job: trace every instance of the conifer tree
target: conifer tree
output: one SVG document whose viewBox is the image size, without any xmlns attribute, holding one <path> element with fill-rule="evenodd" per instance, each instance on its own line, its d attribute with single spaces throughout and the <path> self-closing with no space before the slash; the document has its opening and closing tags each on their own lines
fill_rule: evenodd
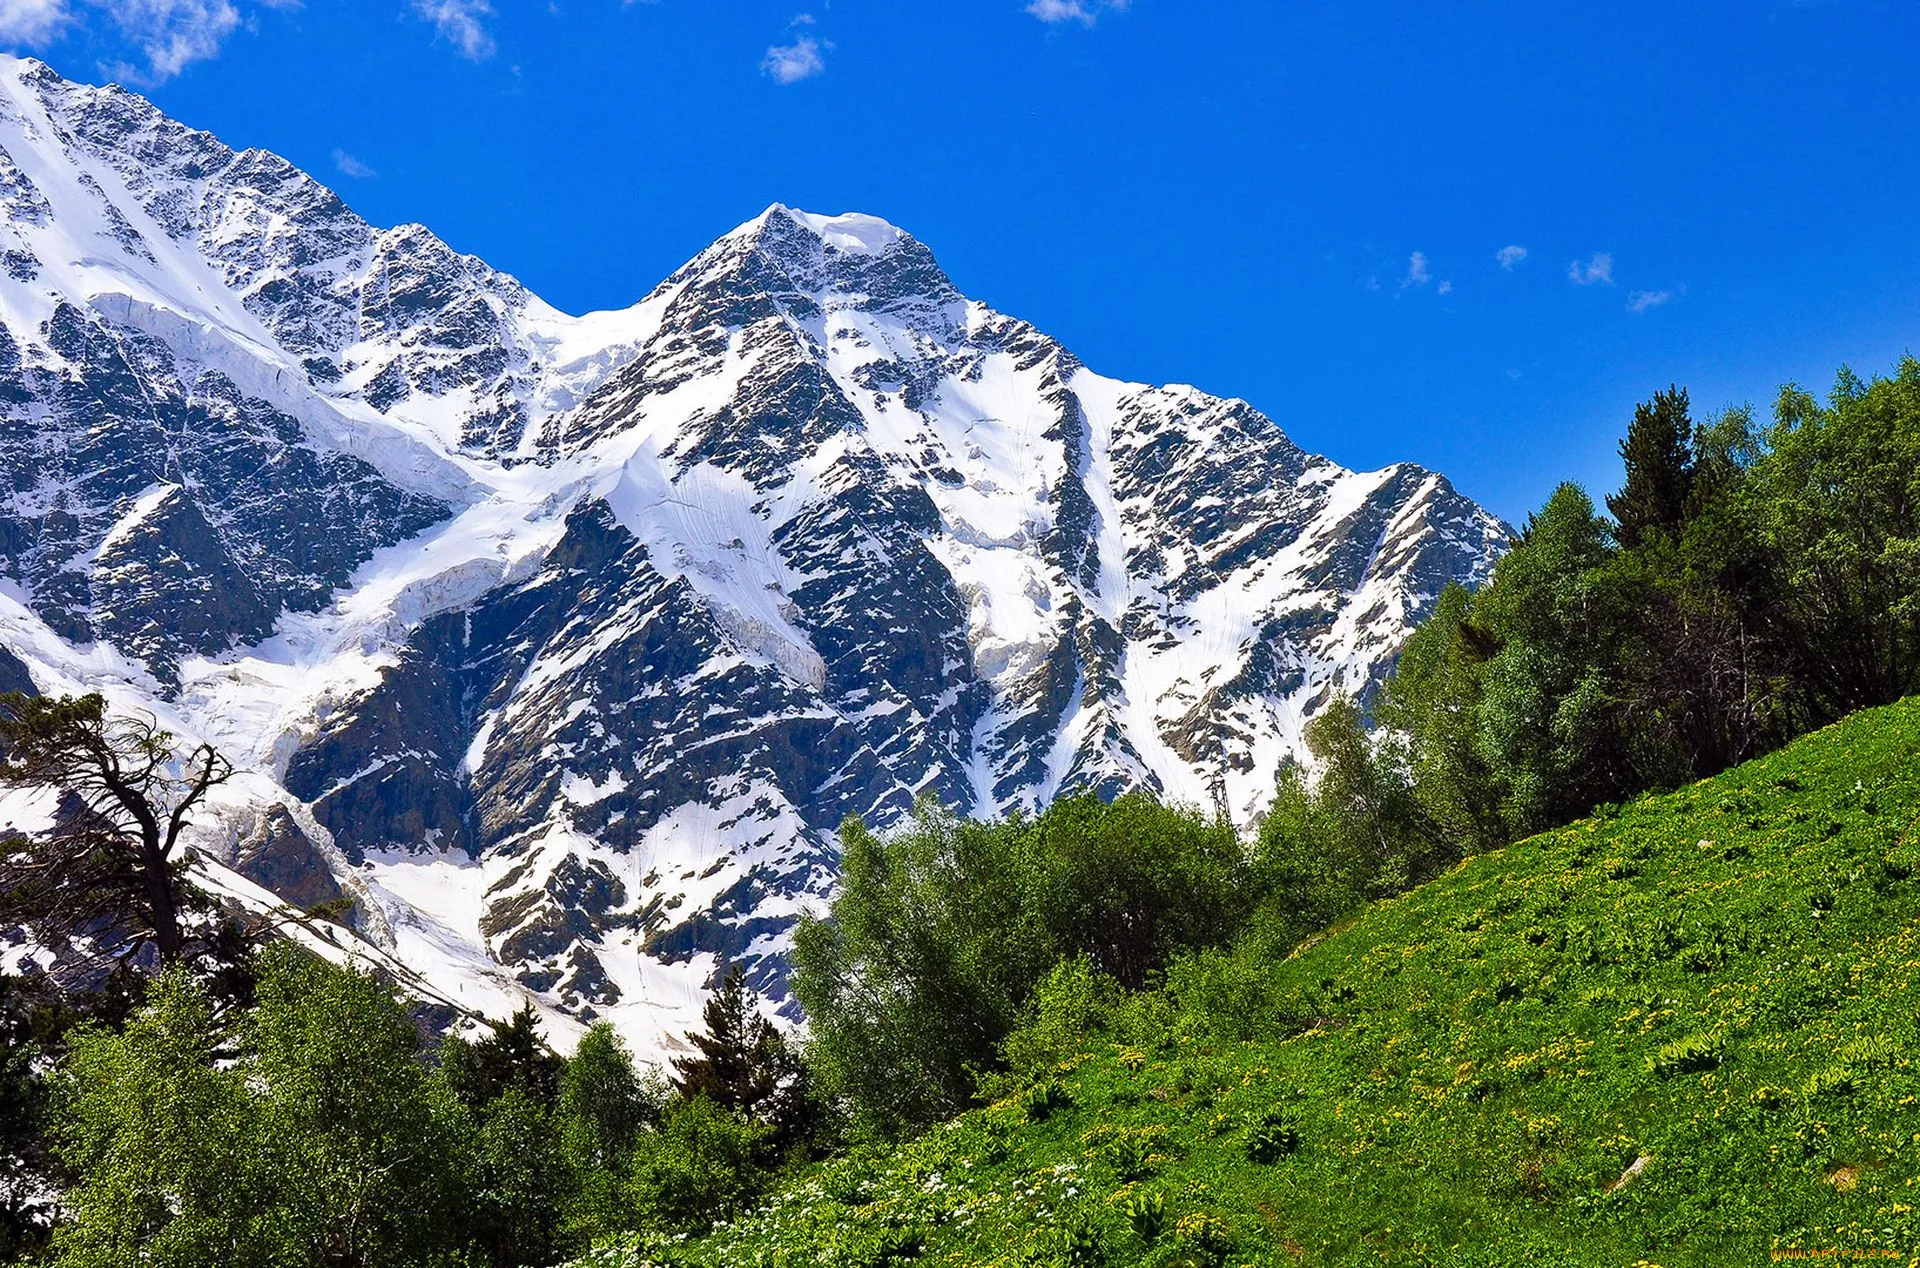
<svg viewBox="0 0 1920 1268">
<path fill-rule="evenodd" d="M 441 1061 L 447 1081 L 470 1108 L 482 1108 L 514 1088 L 538 1105 L 550 1105 L 558 1094 L 564 1062 L 541 1040 L 532 1003 L 526 1004 L 506 1022 L 489 1022 L 490 1032 L 476 1041 L 467 1041 L 453 1035 L 442 1044 Z"/>
<path fill-rule="evenodd" d="M 1672 532 L 1682 526 L 1690 509 L 1693 480 L 1692 427 L 1687 389 L 1671 386 L 1665 392 L 1656 392 L 1652 402 L 1639 404 L 1619 451 L 1625 465 L 1625 481 L 1619 492 L 1607 498 L 1608 509 L 1616 521 L 1616 538 L 1625 549 L 1636 549 L 1650 530 Z"/>
<path fill-rule="evenodd" d="M 727 972 L 702 1011 L 705 1032 L 687 1036 L 698 1054 L 674 1059 L 674 1087 L 686 1100 L 700 1097 L 770 1125 L 776 1130 L 776 1143 L 785 1147 L 802 1139 L 811 1123 L 804 1067 L 778 1030 L 755 1009 L 742 967 L 736 964 Z"/>
</svg>

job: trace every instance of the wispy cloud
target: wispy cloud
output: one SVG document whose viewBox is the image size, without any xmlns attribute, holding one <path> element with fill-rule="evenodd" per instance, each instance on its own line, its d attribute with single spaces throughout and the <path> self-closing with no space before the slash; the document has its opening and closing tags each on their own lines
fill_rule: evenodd
<svg viewBox="0 0 1920 1268">
<path fill-rule="evenodd" d="M 353 155 L 336 147 L 332 152 L 334 166 L 339 173 L 351 179 L 370 179 L 378 176 L 376 170 Z"/>
<path fill-rule="evenodd" d="M 495 53 L 497 46 L 485 22 L 494 14 L 489 0 L 414 0 L 413 8 L 416 14 L 433 25 L 438 35 L 454 45 L 464 57 L 477 62 L 488 59 Z"/>
<path fill-rule="evenodd" d="M 1610 286 L 1614 284 L 1613 271 L 1614 260 L 1610 253 L 1596 252 L 1584 264 L 1576 260 L 1569 265 L 1568 279 L 1577 285 L 1585 286 L 1599 284 Z"/>
<path fill-rule="evenodd" d="M 75 23 L 114 30 L 140 53 L 145 65 L 124 61 L 105 67 L 113 76 L 141 85 L 157 84 L 180 73 L 187 65 L 216 56 L 226 38 L 242 24 L 241 14 L 230 0 L 0 0 L 0 42 L 37 49 L 58 40 Z M 285 7 L 291 0 L 261 0 L 269 7 Z"/>
<path fill-rule="evenodd" d="M 1630 292 L 1626 306 L 1629 311 L 1638 314 L 1670 302 L 1674 297 L 1674 292 L 1666 290 L 1649 291 L 1641 290 Z"/>
<path fill-rule="evenodd" d="M 299 9 L 301 0 L 131 0 L 0 0 L 0 44 L 37 49 L 53 44 L 76 25 L 114 33 L 139 53 L 140 61 L 115 61 L 103 67 L 110 74 L 135 85 L 152 86 L 174 77 L 191 64 L 216 57 L 228 37 L 243 26 L 250 26 L 260 9 Z M 409 0 L 412 10 L 468 58 L 481 61 L 495 53 L 495 44 L 485 24 L 494 13 L 489 0 Z"/>
<path fill-rule="evenodd" d="M 825 53 L 832 50 L 833 45 L 806 34 L 797 34 L 790 44 L 769 46 L 761 64 L 762 71 L 781 85 L 790 85 L 821 74 L 826 70 Z M 790 34 L 796 28 L 812 28 L 817 21 L 811 13 L 800 13 L 789 22 Z"/>
<path fill-rule="evenodd" d="M 1526 247 L 1516 244 L 1511 244 L 1503 247 L 1496 253 L 1495 258 L 1500 267 L 1506 271 L 1511 271 L 1527 259 L 1529 253 Z"/>
<path fill-rule="evenodd" d="M 1046 23 L 1053 24 L 1076 21 L 1091 28 L 1104 12 L 1126 12 L 1131 0 L 1030 0 L 1025 9 L 1028 14 Z"/>
<path fill-rule="evenodd" d="M 1436 289 L 1436 294 L 1443 296 L 1450 295 L 1454 289 L 1453 285 L 1450 280 L 1441 280 Z"/>
<path fill-rule="evenodd" d="M 227 36 L 240 25 L 240 15 L 228 0 L 117 0 L 111 6 L 123 31 L 140 46 L 147 58 L 152 77 L 159 81 L 176 75 L 190 63 L 215 57 Z"/>
<path fill-rule="evenodd" d="M 31 47 L 41 47 L 59 36 L 74 19 L 74 14 L 67 0 L 0 0 L 0 41 Z"/>
</svg>

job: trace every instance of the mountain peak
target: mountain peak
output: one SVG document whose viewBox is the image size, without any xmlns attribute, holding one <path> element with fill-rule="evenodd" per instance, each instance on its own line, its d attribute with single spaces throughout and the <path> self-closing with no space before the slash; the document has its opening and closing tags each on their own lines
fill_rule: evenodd
<svg viewBox="0 0 1920 1268">
<path fill-rule="evenodd" d="M 880 218 L 860 213 L 847 212 L 832 216 L 825 216 L 775 204 L 768 211 L 767 216 L 784 215 L 831 247 L 843 253 L 878 256 L 887 253 L 911 237 L 906 232 Z"/>
</svg>

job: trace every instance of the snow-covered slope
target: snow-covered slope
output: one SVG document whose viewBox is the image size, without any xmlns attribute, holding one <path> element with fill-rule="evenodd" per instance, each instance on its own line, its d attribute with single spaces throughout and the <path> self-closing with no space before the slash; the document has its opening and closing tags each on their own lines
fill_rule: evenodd
<svg viewBox="0 0 1920 1268">
<path fill-rule="evenodd" d="M 1446 582 L 1485 577 L 1506 529 L 1432 473 L 1408 465 L 1359 474 L 1304 452 L 1247 403 L 1103 378 L 1043 333 L 959 294 L 924 245 L 882 220 L 771 209 L 718 240 L 630 310 L 570 318 L 418 226 L 378 230 L 275 155 L 233 151 L 121 90 L 73 85 L 35 61 L 0 67 L 0 645 L 43 691 L 95 689 L 221 745 L 245 771 L 204 826 L 204 848 L 282 894 L 355 896 L 363 930 L 451 998 L 497 1000 L 528 991 L 557 1018 L 612 1017 L 648 1049 L 691 1022 L 716 963 L 743 958 L 771 1002 L 784 1001 L 783 951 L 795 915 L 832 885 L 835 825 L 849 813 L 886 825 L 926 793 L 977 816 L 1037 805 L 1068 790 L 1145 787 L 1251 819 L 1305 722 L 1334 692 L 1366 692 Z"/>
</svg>

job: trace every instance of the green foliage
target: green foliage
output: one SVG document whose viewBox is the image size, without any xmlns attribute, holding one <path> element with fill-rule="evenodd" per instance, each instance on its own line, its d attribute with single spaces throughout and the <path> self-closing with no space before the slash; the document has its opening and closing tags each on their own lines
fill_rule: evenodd
<svg viewBox="0 0 1920 1268">
<path fill-rule="evenodd" d="M 67 1217 L 55 1235 L 54 1262 L 67 1268 L 115 1268 L 135 1261 L 180 1268 L 244 1262 L 263 1265 L 301 1264 L 301 1231 L 271 1216 L 285 1188 L 254 1118 L 245 1072 L 215 1064 L 222 1037 L 205 994 L 177 969 L 163 974 L 153 985 L 150 1002 L 121 1033 L 90 1025 L 75 1033 L 55 1085 L 54 1143 L 61 1160 L 79 1179 L 65 1193 Z"/>
<path fill-rule="evenodd" d="M 556 1109 L 569 1152 L 582 1166 L 609 1166 L 628 1156 L 642 1132 L 657 1125 L 665 1111 L 665 1092 L 644 1082 L 636 1072 L 627 1048 L 609 1023 L 594 1024 L 580 1042 L 561 1077 Z"/>
<path fill-rule="evenodd" d="M 1604 814 L 1472 859 L 1409 893 L 1377 902 L 1284 959 L 1249 945 L 1175 959 L 1163 988 L 1128 997 L 1072 1042 L 1073 1004 L 1043 1004 L 1033 1013 L 1062 1100 L 1037 1116 L 1019 1099 L 971 1111 L 908 1142 L 796 1173 L 707 1237 L 599 1261 L 614 1265 L 877 1264 L 883 1238 L 909 1230 L 922 1261 L 961 1264 L 1060 1263 L 1068 1231 L 1084 1230 L 1109 1263 L 1540 1264 L 1710 1268 L 1838 1245 L 1908 1257 L 1919 1240 L 1920 1157 L 1911 1148 L 1920 1093 L 1920 887 L 1882 866 L 1920 834 L 1920 698 L 1851 720 L 1706 783 L 1612 805 Z M 1099 979 L 1084 969 L 1057 972 L 1049 988 L 1071 1002 Z"/>
<path fill-rule="evenodd" d="M 449 1087 L 470 1107 L 483 1107 L 513 1089 L 539 1105 L 549 1105 L 556 1096 L 564 1063 L 541 1040 L 533 1007 L 529 1002 L 505 1022 L 490 1022 L 487 1034 L 471 1042 L 456 1035 L 443 1040 L 439 1056 L 441 1071 Z"/>
<path fill-rule="evenodd" d="M 1060 1268 L 1099 1268 L 1107 1261 L 1096 1227 L 1083 1220 L 1077 1220 L 1052 1231 L 1047 1258 Z"/>
<path fill-rule="evenodd" d="M 772 1128 L 734 1113 L 701 1095 L 676 1102 L 667 1112 L 658 1132 L 642 1138 L 633 1155 L 627 1186 L 629 1200 L 646 1224 L 668 1232 L 701 1231 L 717 1221 L 739 1215 L 763 1193 L 772 1176 Z"/>
<path fill-rule="evenodd" d="M 1083 955 L 1093 970 L 1137 988 L 1180 949 L 1226 942 L 1239 929 L 1251 902 L 1245 853 L 1231 825 L 1135 794 L 1105 805 L 1092 796 L 1063 799 L 1038 816 L 988 824 L 965 821 L 925 804 L 905 828 L 882 838 L 853 820 L 844 826 L 841 889 L 827 918 L 804 920 L 796 936 L 794 989 L 810 1020 L 807 1060 L 821 1088 L 868 1131 L 894 1136 L 964 1108 L 982 1074 L 999 1068 L 1002 1045 L 1024 1018 L 1036 989 L 1059 962 Z"/>
<path fill-rule="evenodd" d="M 565 1240 L 576 1243 L 635 1229 L 641 1222 L 626 1193 L 626 1179 L 634 1152 L 645 1134 L 659 1127 L 673 1096 L 664 1078 L 641 1079 L 624 1045 L 608 1023 L 596 1023 L 582 1039 L 563 1074 L 554 1112 L 558 1145 L 571 1175 L 572 1187 L 561 1213 Z"/>
<path fill-rule="evenodd" d="M 1302 1142 L 1298 1128 L 1289 1116 L 1279 1110 L 1267 1110 L 1255 1116 L 1248 1126 L 1245 1147 L 1248 1159 L 1257 1164 L 1271 1164 L 1298 1151 Z"/>
<path fill-rule="evenodd" d="M 455 1205 L 460 1134 L 452 1119 L 451 1097 L 434 1097 L 417 1055 L 418 1035 L 386 988 L 366 975 L 342 972 L 285 942 L 264 952 L 257 1005 L 243 1036 L 251 1058 L 241 1072 L 249 1082 L 250 1129 L 283 1187 L 270 1220 L 284 1228 L 315 1258 L 352 1263 L 407 1263 L 445 1245 Z"/>
<path fill-rule="evenodd" d="M 1765 458 L 1754 465 L 1751 506 L 1781 581 L 1774 614 L 1779 635 L 1795 649 L 1795 673 L 1816 715 L 1833 719 L 1852 709 L 1888 703 L 1915 689 L 1920 670 L 1920 362 L 1908 356 L 1893 377 L 1866 384 L 1844 369 L 1826 407 L 1795 387 L 1782 390 Z"/>
<path fill-rule="evenodd" d="M 1044 925 L 1052 960 L 1084 955 L 1094 969 L 1130 990 L 1139 990 L 1174 952 L 1227 942 L 1237 931 L 1246 912 L 1247 865 L 1243 846 L 1230 823 L 1162 803 L 1150 796 L 1135 792 L 1105 804 L 1089 794 L 1060 799 L 1027 825 L 1006 829 L 1026 838 L 1020 853 L 1034 869 L 1020 908 Z"/>
<path fill-rule="evenodd" d="M 1274 802 L 1260 823 L 1251 865 L 1252 893 L 1263 896 L 1259 934 L 1281 954 L 1305 935 L 1331 924 L 1370 898 L 1398 892 L 1427 871 L 1434 858 L 1435 838 L 1414 798 L 1404 754 L 1397 746 L 1376 747 L 1355 705 L 1337 698 L 1309 723 L 1303 735 L 1320 773 L 1310 786 L 1301 770 L 1290 768 L 1282 773 Z"/>
<path fill-rule="evenodd" d="M 1062 1083 L 1054 1080 L 1045 1080 L 1030 1087 L 1017 1096 L 1016 1102 L 1026 1120 L 1030 1122 L 1044 1122 L 1057 1111 L 1069 1107 L 1072 1103 L 1071 1095 Z"/>
<path fill-rule="evenodd" d="M 1715 1034 L 1692 1034 L 1661 1045 L 1647 1060 L 1648 1068 L 1657 1075 L 1664 1077 L 1694 1073 L 1712 1069 L 1720 1063 L 1724 1048 L 1721 1038 Z"/>
<path fill-rule="evenodd" d="M 1609 500 L 1610 524 L 1573 485 L 1557 489 L 1480 592 L 1449 591 L 1408 645 L 1379 702 L 1379 718 L 1398 738 L 1405 779 L 1420 813 L 1409 848 L 1452 859 L 1561 824 L 1595 806 L 1708 776 L 1860 707 L 1889 703 L 1920 688 L 1920 363 L 1908 358 L 1892 378 L 1865 383 L 1844 370 L 1826 407 L 1796 388 L 1783 390 L 1773 427 L 1762 435 L 1747 410 L 1730 410 L 1696 428 L 1683 389 L 1669 389 L 1638 408 L 1621 446 L 1627 481 Z M 1287 788 L 1277 813 L 1302 796 Z M 1321 869 L 1338 870 L 1339 847 Z"/>
<path fill-rule="evenodd" d="M 1164 1196 L 1156 1191 L 1136 1190 L 1123 1198 L 1120 1204 L 1120 1211 L 1130 1231 L 1142 1242 L 1150 1245 L 1157 1240 L 1166 1227 L 1166 1204 Z"/>
<path fill-rule="evenodd" d="M 807 1061 L 825 1093 L 847 1105 L 861 1127 L 893 1134 L 949 1115 L 968 1103 L 975 1069 L 991 1066 L 1000 1042 L 1016 1023 L 1030 987 L 1054 961 L 1041 915 L 1023 904 L 1024 881 L 1031 875 L 1020 830 L 963 822 L 926 803 L 904 829 L 884 840 L 851 819 L 842 829 L 841 888 L 827 919 L 803 919 L 795 938 L 793 990 L 810 1018 Z"/>
<path fill-rule="evenodd" d="M 1508 839 L 1492 763 L 1483 752 L 1477 725 L 1482 696 L 1482 667 L 1494 648 L 1491 636 L 1469 624 L 1473 595 L 1462 585 L 1450 584 L 1442 592 L 1431 615 L 1410 636 L 1376 704 L 1376 721 L 1387 734 L 1397 736 L 1410 796 L 1440 842 L 1467 854 L 1498 846 Z"/>
<path fill-rule="evenodd" d="M 1652 533 L 1677 533 L 1692 507 L 1694 487 L 1693 428 L 1689 414 L 1689 400 L 1687 390 L 1674 387 L 1655 394 L 1652 402 L 1640 404 L 1618 449 L 1626 472 L 1622 490 L 1606 499 L 1620 545 L 1630 550 L 1640 547 Z"/>
<path fill-rule="evenodd" d="M 1035 990 L 1028 1016 L 1003 1044 L 1004 1075 L 989 1081 L 983 1092 L 989 1099 L 1008 1089 L 1042 1080 L 1063 1064 L 1070 1063 L 1100 1039 L 1107 1024 L 1123 1007 L 1124 993 L 1115 980 L 1096 971 L 1086 956 L 1076 956 L 1057 965 Z"/>
<path fill-rule="evenodd" d="M 1511 834 L 1535 832 L 1636 790 L 1611 703 L 1617 691 L 1617 665 L 1623 598 L 1601 566 L 1608 561 L 1607 530 L 1586 495 L 1575 486 L 1563 484 L 1529 522 L 1514 550 L 1499 563 L 1492 583 L 1473 602 L 1472 619 L 1497 648 L 1483 666 L 1475 722 L 1480 756 L 1492 771 L 1492 786 Z"/>
<path fill-rule="evenodd" d="M 497 1026 L 479 1042 L 446 1041 L 430 1070 L 413 1024 L 385 984 L 369 976 L 336 968 L 285 942 L 261 953 L 255 1003 L 223 1015 L 183 966 L 169 969 L 121 1030 L 90 1023 L 76 1030 L 54 1080 L 51 1138 L 70 1180 L 51 1262 L 58 1265 L 343 1265 L 472 1268 L 553 1264 L 606 1237 L 692 1233 L 744 1211 L 764 1190 L 779 1162 L 776 1131 L 701 1096 L 678 1100 L 661 1079 L 642 1079 L 610 1028 L 590 1029 L 570 1063 L 544 1049 L 529 1013 Z"/>
<path fill-rule="evenodd" d="M 466 1123 L 467 1131 L 458 1144 L 458 1158 L 464 1166 L 460 1219 L 467 1238 L 493 1265 L 553 1264 L 581 1231 L 593 1234 L 602 1229 L 581 1218 L 583 1204 L 577 1196 L 592 1176 L 576 1172 L 551 1119 L 551 1111 L 533 1100 L 520 1086 L 510 1086 Z"/>
<path fill-rule="evenodd" d="M 748 990 L 743 969 L 738 964 L 727 972 L 704 1008 L 705 1031 L 688 1036 L 697 1055 L 674 1059 L 674 1087 L 684 1097 L 700 1097 L 772 1127 L 774 1146 L 784 1149 L 804 1142 L 816 1120 L 806 1068 L 776 1028 L 757 1009 L 753 993 Z"/>
</svg>

